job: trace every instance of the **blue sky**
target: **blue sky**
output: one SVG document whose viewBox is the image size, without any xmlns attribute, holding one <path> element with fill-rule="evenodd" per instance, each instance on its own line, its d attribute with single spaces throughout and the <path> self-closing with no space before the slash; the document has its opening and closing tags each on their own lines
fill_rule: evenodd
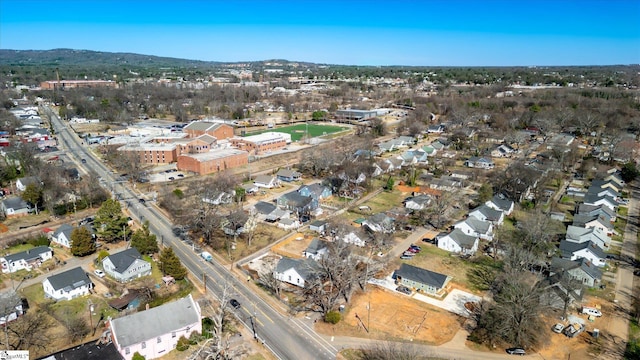
<svg viewBox="0 0 640 360">
<path fill-rule="evenodd" d="M 487 0 L 465 1 L 459 0 L 423 1 L 413 0 L 364 1 L 334 0 L 313 1 L 189 0 L 185 1 L 143 0 L 80 0 L 68 1 L 0 0 L 0 48 L 20 50 L 66 48 L 135 53 L 212 61 L 246 61 L 276 59 L 336 64 L 366 65 L 485 66 L 527 65 L 600 65 L 640 63 L 640 0 L 579 1 L 567 0 L 509 1 Z"/>
</svg>

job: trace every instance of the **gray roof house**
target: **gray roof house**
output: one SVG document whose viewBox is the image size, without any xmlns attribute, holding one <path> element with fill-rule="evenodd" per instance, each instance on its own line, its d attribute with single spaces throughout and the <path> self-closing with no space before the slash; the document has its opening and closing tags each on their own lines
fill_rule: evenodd
<svg viewBox="0 0 640 360">
<path fill-rule="evenodd" d="M 420 195 L 408 198 L 404 202 L 405 207 L 412 210 L 422 210 L 424 209 L 430 204 L 431 200 L 431 196 L 424 194 L 426 195 Z"/>
<path fill-rule="evenodd" d="M 376 232 L 389 233 L 393 233 L 395 229 L 394 218 L 388 216 L 384 213 L 378 213 L 369 217 L 364 221 L 362 222 L 362 226 L 365 227 L 371 231 Z"/>
<path fill-rule="evenodd" d="M 573 225 L 587 228 L 596 227 L 610 234 L 614 234 L 615 232 L 613 223 L 610 220 L 606 215 L 597 215 L 579 214 L 575 214 L 573 220 Z"/>
<path fill-rule="evenodd" d="M 595 227 L 586 228 L 580 226 L 568 225 L 565 238 L 567 241 L 579 243 L 588 242 L 593 242 L 597 245 L 603 249 L 607 249 L 611 241 L 611 239 L 603 229 Z"/>
<path fill-rule="evenodd" d="M 489 159 L 482 157 L 475 157 L 475 156 L 466 160 L 464 163 L 465 166 L 473 168 L 489 169 L 493 169 L 495 165 L 493 161 Z"/>
<path fill-rule="evenodd" d="M 311 213 L 313 211 L 318 208 L 318 200 L 310 196 L 304 196 L 296 191 L 292 191 L 282 195 L 277 199 L 277 203 L 279 207 L 291 211 L 299 216 Z"/>
<path fill-rule="evenodd" d="M 81 267 L 77 267 L 72 269 L 46 278 L 43 282 L 43 286 L 45 297 L 57 300 L 70 300 L 77 297 L 84 296 L 89 294 L 93 285 L 86 272 Z"/>
<path fill-rule="evenodd" d="M 16 183 L 16 188 L 20 191 L 25 191 L 27 186 L 31 184 L 38 185 L 42 184 L 41 183 L 40 181 L 37 177 L 33 176 L 27 176 L 29 177 L 24 177 L 17 180 Z"/>
<path fill-rule="evenodd" d="M 0 265 L 1 263 L 3 273 L 12 273 L 22 269 L 31 270 L 33 266 L 38 266 L 43 262 L 53 257 L 53 253 L 52 249 L 46 246 L 39 246 L 34 248 L 13 254 L 7 255 L 0 259 Z"/>
<path fill-rule="evenodd" d="M 485 221 L 489 221 L 497 225 L 501 225 L 504 219 L 504 214 L 502 211 L 493 209 L 485 204 L 478 207 L 469 213 L 469 216 L 475 217 L 478 219 Z"/>
<path fill-rule="evenodd" d="M 558 273 L 568 272 L 571 276 L 573 278 L 577 280 L 582 284 L 589 287 L 594 287 L 602 280 L 602 271 L 591 263 L 587 259 L 583 258 L 576 261 L 554 257 L 551 261 L 550 270 L 551 275 Z"/>
<path fill-rule="evenodd" d="M 321 234 L 326 230 L 327 221 L 323 220 L 315 220 L 309 224 L 309 230 L 317 232 Z"/>
<path fill-rule="evenodd" d="M 312 277 L 315 269 L 317 265 L 314 260 L 306 258 L 302 259 L 296 259 L 284 257 L 279 260 L 274 271 L 274 276 L 277 280 L 291 284 L 300 287 L 304 288 L 307 283 Z"/>
<path fill-rule="evenodd" d="M 514 201 L 510 200 L 505 196 L 501 194 L 495 194 L 490 201 L 485 202 L 485 205 L 495 210 L 499 210 L 503 212 L 506 217 L 510 215 L 514 208 Z"/>
<path fill-rule="evenodd" d="M 102 263 L 105 273 L 120 282 L 127 282 L 143 276 L 150 275 L 152 270 L 151 264 L 147 261 L 143 260 L 141 255 L 136 248 L 130 248 L 118 253 L 107 256 L 102 261 Z"/>
<path fill-rule="evenodd" d="M 413 266 L 403 263 L 399 269 L 394 272 L 393 277 L 397 283 L 431 295 L 441 295 L 444 291 L 451 278 L 449 276 Z"/>
<path fill-rule="evenodd" d="M 67 248 L 71 248 L 71 234 L 73 230 L 72 226 L 68 224 L 62 224 L 52 233 L 51 237 L 51 241 L 56 243 Z"/>
<path fill-rule="evenodd" d="M 280 169 L 276 174 L 278 180 L 283 181 L 289 182 L 299 180 L 302 174 L 298 172 L 293 170 L 287 169 Z"/>
<path fill-rule="evenodd" d="M 30 213 L 31 209 L 30 205 L 20 197 L 14 196 L 16 197 L 9 197 L 0 202 L 0 210 L 8 217 L 14 217 L 27 215 Z"/>
<path fill-rule="evenodd" d="M 447 251 L 457 253 L 461 253 L 467 255 L 472 255 L 477 251 L 479 243 L 479 237 L 465 234 L 462 230 L 456 228 L 448 234 L 442 237 L 438 238 L 438 247 Z"/>
<path fill-rule="evenodd" d="M 606 215 L 610 220 L 614 222 L 617 218 L 615 211 L 604 205 L 590 205 L 581 203 L 579 206 L 577 212 L 578 214 L 599 215 Z"/>
<path fill-rule="evenodd" d="M 114 344 L 124 359 L 130 360 L 136 351 L 147 359 L 154 359 L 162 356 L 173 350 L 181 337 L 189 338 L 192 333 L 196 332 L 201 333 L 202 329 L 201 312 L 199 305 L 189 294 L 184 298 L 126 316 L 110 320 L 110 327 Z"/>
<path fill-rule="evenodd" d="M 615 211 L 618 206 L 617 201 L 613 198 L 609 196 L 600 196 L 592 194 L 587 194 L 584 198 L 583 203 L 589 205 L 597 206 L 602 205 L 606 206 L 612 210 Z"/>
<path fill-rule="evenodd" d="M 561 253 L 562 258 L 573 260 L 584 258 L 588 260 L 596 266 L 601 267 L 606 264 L 606 254 L 604 250 L 594 243 L 592 242 L 577 243 L 568 241 L 566 240 L 561 240 L 559 248 Z"/>
<path fill-rule="evenodd" d="M 303 185 L 297 190 L 300 195 L 306 196 L 310 196 L 315 199 L 318 200 L 324 199 L 332 196 L 332 189 L 327 186 L 318 183 L 307 185 Z"/>
<path fill-rule="evenodd" d="M 317 238 L 314 238 L 309 245 L 303 252 L 303 256 L 306 258 L 310 258 L 317 261 L 325 254 L 328 252 L 327 243 Z"/>
<path fill-rule="evenodd" d="M 493 238 L 493 225 L 491 222 L 478 219 L 474 217 L 468 217 L 468 218 L 455 224 L 454 223 L 454 228 L 462 230 L 465 234 L 479 237 L 483 239 L 491 241 Z"/>
</svg>

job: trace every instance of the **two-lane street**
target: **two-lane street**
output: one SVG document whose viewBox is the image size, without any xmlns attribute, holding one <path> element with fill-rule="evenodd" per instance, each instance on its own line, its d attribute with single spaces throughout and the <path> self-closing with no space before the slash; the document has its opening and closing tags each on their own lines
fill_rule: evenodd
<svg viewBox="0 0 640 360">
<path fill-rule="evenodd" d="M 186 268 L 192 273 L 193 277 L 201 282 L 206 276 L 208 292 L 218 297 L 226 283 L 234 288 L 234 297 L 243 305 L 236 313 L 237 317 L 251 332 L 255 328 L 259 340 L 277 356 L 282 359 L 336 359 L 337 349 L 320 336 L 283 316 L 274 310 L 241 281 L 234 277 L 230 270 L 215 262 L 207 263 L 189 247 L 172 234 L 172 223 L 160 212 L 151 207 L 147 207 L 137 203 L 130 202 L 128 208 L 133 217 L 140 221 L 149 221 L 151 231 L 166 245 L 172 246 Z M 107 167 L 94 157 L 92 153 L 83 146 L 80 140 L 49 107 L 44 107 L 58 136 L 60 144 L 73 156 L 87 160 L 83 165 L 88 171 L 95 173 L 111 186 L 113 194 L 119 194 L 124 200 L 138 197 L 130 188 L 123 183 L 116 181 L 115 177 Z"/>
</svg>

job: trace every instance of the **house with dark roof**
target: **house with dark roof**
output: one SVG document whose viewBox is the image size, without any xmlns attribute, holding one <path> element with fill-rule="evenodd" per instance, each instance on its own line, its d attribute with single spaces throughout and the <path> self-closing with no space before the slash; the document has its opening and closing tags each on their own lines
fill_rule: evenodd
<svg viewBox="0 0 640 360">
<path fill-rule="evenodd" d="M 318 200 L 310 196 L 304 196 L 296 191 L 292 191 L 287 193 L 286 193 L 277 198 L 277 203 L 278 207 L 288 210 L 295 214 L 299 217 L 300 216 L 307 215 L 318 208 Z"/>
<path fill-rule="evenodd" d="M 573 220 L 573 225 L 576 226 L 588 228 L 597 228 L 607 233 L 608 236 L 612 236 L 617 234 L 614 228 L 614 225 L 606 215 L 597 215 L 579 214 L 575 214 Z"/>
<path fill-rule="evenodd" d="M 468 217 L 468 218 L 453 225 L 454 228 L 462 230 L 464 234 L 472 236 L 479 237 L 483 239 L 491 241 L 493 238 L 493 224 L 490 222 L 481 220 L 474 217 Z"/>
<path fill-rule="evenodd" d="M 395 230 L 395 219 L 381 212 L 368 217 L 362 222 L 362 226 L 369 230 L 373 232 L 389 233 L 393 233 Z"/>
<path fill-rule="evenodd" d="M 309 258 L 317 261 L 328 252 L 327 243 L 317 238 L 314 238 L 309 245 L 303 252 L 302 254 L 305 258 Z"/>
<path fill-rule="evenodd" d="M 121 282 L 127 282 L 151 274 L 152 268 L 149 262 L 144 260 L 139 252 L 136 248 L 130 248 L 123 251 L 105 257 L 102 261 L 103 268 L 106 274 Z"/>
<path fill-rule="evenodd" d="M 611 222 L 615 222 L 617 218 L 615 211 L 604 205 L 588 205 L 583 203 L 578 206 L 577 214 L 596 215 L 603 215 L 610 219 Z"/>
<path fill-rule="evenodd" d="M 286 257 L 282 257 L 278 262 L 274 270 L 273 276 L 278 280 L 284 282 L 303 288 L 304 288 L 306 283 L 311 280 L 314 270 L 317 266 L 314 260 L 306 258 L 302 259 L 295 259 Z"/>
<path fill-rule="evenodd" d="M 51 241 L 56 243 L 64 247 L 69 248 L 71 247 L 71 234 L 74 228 L 70 225 L 65 223 L 61 225 L 52 233 L 51 237 Z"/>
<path fill-rule="evenodd" d="M 77 267 L 67 271 L 48 277 L 43 281 L 43 287 L 46 298 L 51 298 L 57 300 L 70 300 L 77 297 L 89 295 L 93 285 L 86 272 L 81 267 Z"/>
<path fill-rule="evenodd" d="M 224 233 L 230 236 L 236 236 L 248 231 L 250 231 L 256 226 L 255 218 L 248 215 L 243 210 L 239 210 L 233 212 L 226 216 L 221 220 L 221 227 Z"/>
<path fill-rule="evenodd" d="M 509 216 L 512 212 L 514 208 L 514 202 L 502 194 L 497 194 L 492 197 L 492 199 L 485 202 L 485 205 L 495 210 L 498 210 L 503 212 L 505 216 Z"/>
<path fill-rule="evenodd" d="M 588 260 L 596 266 L 601 267 L 606 264 L 606 255 L 605 251 L 593 242 L 588 242 L 578 243 L 567 241 L 566 239 L 561 241 L 559 246 L 562 258 L 573 260 L 584 258 Z"/>
<path fill-rule="evenodd" d="M 584 198 L 583 203 L 588 205 L 597 206 L 602 205 L 606 206 L 613 211 L 616 211 L 618 205 L 617 201 L 613 198 L 607 195 L 601 196 L 596 195 L 592 194 L 587 194 Z"/>
<path fill-rule="evenodd" d="M 451 252 L 456 253 L 467 255 L 472 255 L 477 251 L 479 243 L 479 239 L 477 236 L 465 234 L 461 229 L 456 228 L 448 234 L 442 237 L 438 238 L 438 248 Z"/>
<path fill-rule="evenodd" d="M 35 185 L 41 185 L 41 182 L 37 177 L 33 176 L 28 176 L 18 179 L 16 182 L 16 188 L 20 191 L 22 192 L 26 190 L 27 186 L 32 184 Z"/>
<path fill-rule="evenodd" d="M 504 214 L 502 211 L 494 209 L 484 204 L 471 211 L 469 214 L 470 217 L 474 217 L 480 220 L 492 222 L 495 225 L 501 225 L 504 220 Z"/>
<path fill-rule="evenodd" d="M 594 287 L 601 282 L 602 276 L 602 271 L 591 263 L 588 259 L 583 258 L 576 260 L 571 260 L 555 257 L 551 259 L 550 271 L 550 275 L 567 273 L 574 279 L 578 281 L 582 284 L 589 287 Z"/>
<path fill-rule="evenodd" d="M 80 345 L 76 345 L 72 347 L 37 359 L 38 360 L 123 360 L 123 358 L 117 350 L 110 338 L 108 341 L 104 342 L 92 340 L 86 343 Z"/>
<path fill-rule="evenodd" d="M 315 220 L 309 224 L 309 230 L 322 234 L 324 233 L 326 229 L 327 221 L 323 220 Z"/>
<path fill-rule="evenodd" d="M 400 268 L 396 270 L 392 276 L 395 280 L 397 284 L 403 285 L 431 295 L 441 295 L 450 281 L 452 277 L 403 263 Z"/>
<path fill-rule="evenodd" d="M 423 195 L 419 195 L 415 196 L 405 199 L 404 204 L 407 209 L 415 210 L 419 211 L 425 209 L 431 202 L 431 196 L 425 194 Z"/>
<path fill-rule="evenodd" d="M 29 215 L 32 209 L 30 205 L 20 197 L 15 196 L 13 197 L 9 197 L 0 202 L 0 211 L 8 218 L 12 217 L 16 217 Z"/>
<path fill-rule="evenodd" d="M 24 269 L 31 271 L 33 267 L 39 267 L 41 263 L 52 258 L 53 257 L 53 253 L 52 249 L 46 246 L 39 246 L 34 248 L 13 254 L 0 258 L 0 265 L 1 263 L 3 273 L 12 273 Z"/>
<path fill-rule="evenodd" d="M 276 177 L 281 181 L 290 182 L 299 180 L 302 174 L 298 172 L 293 170 L 287 169 L 281 169 L 276 173 Z"/>
<path fill-rule="evenodd" d="M 197 302 L 193 300 L 192 296 L 188 295 L 184 298 L 143 311 L 111 320 L 109 322 L 112 340 L 120 354 L 125 360 L 131 360 L 136 351 L 147 359 L 155 359 L 163 356 L 175 349 L 178 341 L 182 337 L 189 338 L 193 332 L 202 333 L 202 324 L 201 311 Z"/>
</svg>

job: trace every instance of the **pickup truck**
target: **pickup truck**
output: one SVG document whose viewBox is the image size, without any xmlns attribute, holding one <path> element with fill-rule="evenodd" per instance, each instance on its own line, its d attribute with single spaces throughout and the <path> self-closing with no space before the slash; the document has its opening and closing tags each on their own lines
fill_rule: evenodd
<svg viewBox="0 0 640 360">
<path fill-rule="evenodd" d="M 572 338 L 573 338 L 577 336 L 582 332 L 586 330 L 583 324 L 578 323 L 574 323 L 566 327 L 563 332 L 567 337 Z"/>
</svg>

